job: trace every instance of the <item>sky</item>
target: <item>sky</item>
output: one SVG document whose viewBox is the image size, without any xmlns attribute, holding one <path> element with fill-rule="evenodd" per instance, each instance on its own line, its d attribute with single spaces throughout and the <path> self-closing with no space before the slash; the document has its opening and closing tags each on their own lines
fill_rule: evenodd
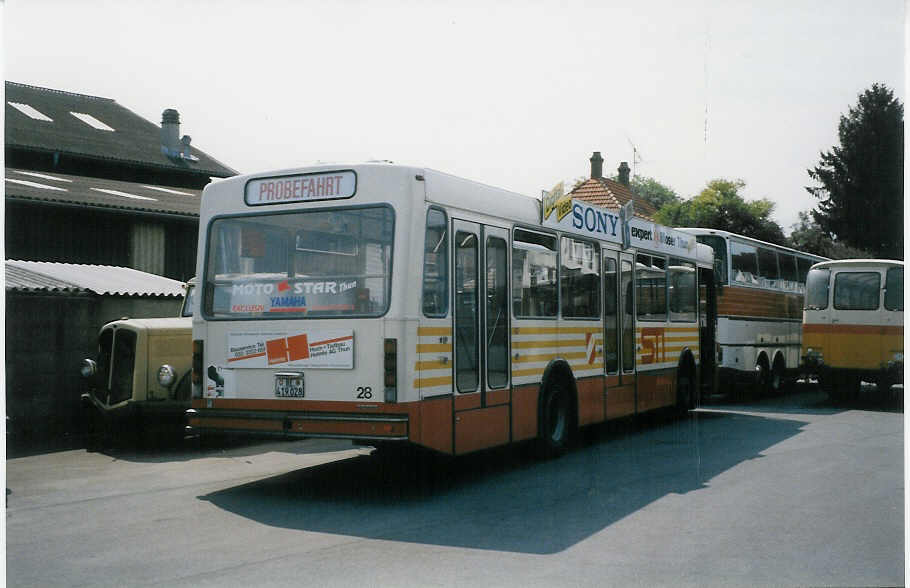
<svg viewBox="0 0 910 588">
<path fill-rule="evenodd" d="M 769 0 L 746 2 L 716 0 L 627 2 L 537 1 L 260 1 L 8 0 L 3 8 L 5 80 L 110 98 L 158 125 L 166 107 L 180 111 L 181 134 L 190 134 L 195 146 L 243 174 L 321 162 L 381 159 L 425 166 L 535 197 L 559 182 L 589 176 L 591 152 L 601 151 L 607 176 L 626 160 L 636 175 L 655 178 L 685 198 L 698 194 L 712 178 L 743 179 L 746 199 L 768 198 L 777 204 L 773 217 L 788 233 L 799 212 L 813 208 L 818 201 L 804 190 L 821 153 L 838 144 L 837 122 L 872 83 L 885 83 L 905 102 L 905 6 L 903 0 Z"/>
</svg>

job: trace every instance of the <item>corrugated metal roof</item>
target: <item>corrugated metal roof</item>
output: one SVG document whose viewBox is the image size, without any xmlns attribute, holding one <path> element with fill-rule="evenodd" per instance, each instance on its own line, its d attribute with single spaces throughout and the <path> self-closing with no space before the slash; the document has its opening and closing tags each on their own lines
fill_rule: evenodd
<svg viewBox="0 0 910 588">
<path fill-rule="evenodd" d="M 142 211 L 152 213 L 198 217 L 202 190 L 180 187 L 159 186 L 146 183 L 119 181 L 50 172 L 39 172 L 5 168 L 5 194 L 7 199 L 38 201 L 67 205 L 74 205 Z"/>
<path fill-rule="evenodd" d="M 184 293 L 183 282 L 125 267 L 12 260 L 6 260 L 5 265 L 6 290 L 17 291 L 41 291 L 90 292 L 100 295 L 112 295 L 182 297 Z"/>
<path fill-rule="evenodd" d="M 137 163 L 164 169 L 182 169 L 204 175 L 223 177 L 235 175 L 235 171 L 195 147 L 191 147 L 191 153 L 198 158 L 198 162 L 173 161 L 161 152 L 160 127 L 122 106 L 112 99 L 21 84 L 7 81 L 5 85 L 5 146 L 75 154 L 96 158 Z M 36 120 L 9 103 L 26 105 L 36 110 L 49 120 Z M 84 115 L 89 115 L 113 130 L 99 130 L 84 122 Z M 191 121 L 187 129 L 193 131 Z"/>
</svg>

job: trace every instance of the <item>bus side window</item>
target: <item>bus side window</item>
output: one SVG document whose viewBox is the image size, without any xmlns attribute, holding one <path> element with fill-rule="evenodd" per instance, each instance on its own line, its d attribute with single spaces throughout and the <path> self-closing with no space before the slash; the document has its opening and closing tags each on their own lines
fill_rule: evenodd
<svg viewBox="0 0 910 588">
<path fill-rule="evenodd" d="M 758 274 L 757 251 L 755 247 L 747 244 L 736 241 L 731 241 L 731 246 L 733 281 L 748 284 L 759 285 Z"/>
<path fill-rule="evenodd" d="M 597 244 L 562 236 L 560 276 L 562 313 L 563 318 L 600 318 L 600 250 Z"/>
<path fill-rule="evenodd" d="M 782 280 L 786 281 L 786 288 L 790 290 L 795 290 L 798 279 L 798 271 L 796 259 L 793 255 L 781 253 L 779 253 L 778 256 L 780 267 L 780 276 Z"/>
<path fill-rule="evenodd" d="M 446 215 L 442 210 L 431 208 L 427 213 L 424 256 L 423 275 L 422 305 L 424 315 L 428 317 L 445 317 L 448 312 L 448 273 L 447 220 Z"/>
<path fill-rule="evenodd" d="M 513 312 L 516 317 L 555 317 L 558 311 L 557 272 L 557 241 L 555 236 L 516 229 L 513 236 L 512 275 Z"/>
<path fill-rule="evenodd" d="M 617 284 L 618 278 L 617 274 L 616 259 L 606 258 L 604 262 L 604 314 L 605 324 L 604 355 L 607 373 L 618 373 L 618 354 L 617 301 Z"/>
<path fill-rule="evenodd" d="M 694 322 L 696 318 L 698 292 L 696 286 L 696 271 L 693 263 L 670 257 L 669 266 L 669 295 L 670 321 L 677 321 Z"/>
<path fill-rule="evenodd" d="M 778 265 L 777 254 L 774 250 L 761 247 L 757 251 L 758 257 L 758 267 L 761 285 L 767 287 L 775 287 L 780 276 Z"/>
<path fill-rule="evenodd" d="M 893 267 L 888 269 L 886 276 L 886 287 L 884 303 L 886 309 L 893 311 L 903 311 L 903 267 Z"/>
</svg>

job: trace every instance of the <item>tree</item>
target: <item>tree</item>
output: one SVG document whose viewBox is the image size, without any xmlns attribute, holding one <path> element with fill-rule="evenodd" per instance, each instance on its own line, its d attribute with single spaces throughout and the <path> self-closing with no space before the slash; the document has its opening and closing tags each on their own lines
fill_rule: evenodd
<svg viewBox="0 0 910 588">
<path fill-rule="evenodd" d="M 674 190 L 651 177 L 644 177 L 636 176 L 631 179 L 630 186 L 632 191 L 649 202 L 658 211 L 666 204 L 680 202 L 680 198 Z"/>
<path fill-rule="evenodd" d="M 792 247 L 802 251 L 834 259 L 849 259 L 874 258 L 875 254 L 870 251 L 848 246 L 841 242 L 834 240 L 823 231 L 820 226 L 810 215 L 806 210 L 798 213 L 799 222 L 793 225 L 790 239 Z"/>
<path fill-rule="evenodd" d="M 770 218 L 775 206 L 769 199 L 761 199 L 747 202 L 738 192 L 745 187 L 745 181 L 739 180 L 715 179 L 708 183 L 707 187 L 690 200 L 671 202 L 663 206 L 658 212 L 655 220 L 669 226 L 710 228 L 729 231 L 777 244 L 785 245 L 789 244 L 780 226 Z"/>
<path fill-rule="evenodd" d="M 832 147 L 831 151 L 821 153 L 819 165 L 808 171 L 809 177 L 820 185 L 805 188 L 820 201 L 811 215 L 826 235 L 844 244 L 872 251 L 877 256 L 903 259 L 903 106 L 885 85 L 874 84 L 860 95 L 856 105 L 850 108 L 847 115 L 841 115 L 838 128 L 839 146 Z"/>
</svg>

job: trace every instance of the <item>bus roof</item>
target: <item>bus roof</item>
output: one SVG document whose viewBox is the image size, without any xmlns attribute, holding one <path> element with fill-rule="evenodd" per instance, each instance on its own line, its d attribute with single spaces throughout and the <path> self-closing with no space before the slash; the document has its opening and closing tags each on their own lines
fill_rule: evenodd
<svg viewBox="0 0 910 588">
<path fill-rule="evenodd" d="M 754 244 L 786 251 L 799 255 L 819 260 L 828 260 L 829 258 L 805 252 L 789 247 L 764 241 L 743 235 L 730 232 L 724 230 L 695 227 L 683 227 L 675 229 L 696 235 L 716 235 L 724 237 L 731 237 L 752 243 Z"/>
<path fill-rule="evenodd" d="M 813 264 L 812 269 L 852 267 L 903 267 L 904 261 L 883 259 L 845 259 L 841 260 L 831 260 Z"/>
</svg>

